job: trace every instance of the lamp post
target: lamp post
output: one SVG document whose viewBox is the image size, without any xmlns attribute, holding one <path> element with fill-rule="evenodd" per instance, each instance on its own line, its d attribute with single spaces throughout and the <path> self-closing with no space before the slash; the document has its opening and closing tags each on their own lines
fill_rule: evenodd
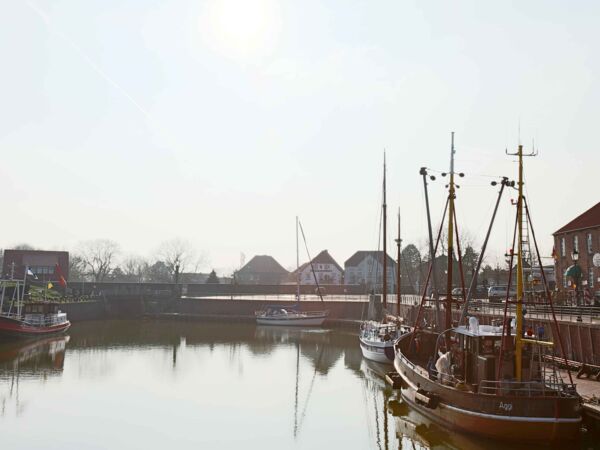
<svg viewBox="0 0 600 450">
<path fill-rule="evenodd" d="M 579 309 L 580 305 L 580 292 L 581 278 L 582 274 L 581 270 L 578 266 L 579 255 L 577 250 L 572 250 L 571 257 L 574 265 L 574 269 L 572 272 L 572 277 L 575 284 L 575 292 L 576 304 Z M 577 321 L 580 322 L 582 321 L 581 311 L 582 310 L 578 309 Z"/>
</svg>

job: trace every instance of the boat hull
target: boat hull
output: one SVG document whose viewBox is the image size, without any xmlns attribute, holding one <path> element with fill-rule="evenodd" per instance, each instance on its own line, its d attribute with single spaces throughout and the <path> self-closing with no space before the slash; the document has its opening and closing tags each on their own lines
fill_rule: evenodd
<svg viewBox="0 0 600 450">
<path fill-rule="evenodd" d="M 393 364 L 394 356 L 394 345 L 393 341 L 385 342 L 373 342 L 359 337 L 361 351 L 364 358 L 383 364 Z"/>
<path fill-rule="evenodd" d="M 431 420 L 448 428 L 495 439 L 528 442 L 568 441 L 579 438 L 581 423 L 581 407 L 577 398 L 554 397 L 550 398 L 533 398 L 505 395 L 488 395 L 462 391 L 438 383 L 429 379 L 426 373 L 422 373 L 402 354 L 401 345 L 397 345 L 394 363 L 395 368 L 402 378 L 401 396 L 412 407 Z"/>
<path fill-rule="evenodd" d="M 316 316 L 294 317 L 271 317 L 265 316 L 263 317 L 257 316 L 256 319 L 257 324 L 262 325 L 287 326 L 321 326 L 327 317 L 327 314 Z"/>
<path fill-rule="evenodd" d="M 39 336 L 44 336 L 63 333 L 70 327 L 71 323 L 68 321 L 58 324 L 50 326 L 35 326 L 18 319 L 5 317 L 0 316 L 0 337 L 17 338 L 29 338 Z"/>
</svg>

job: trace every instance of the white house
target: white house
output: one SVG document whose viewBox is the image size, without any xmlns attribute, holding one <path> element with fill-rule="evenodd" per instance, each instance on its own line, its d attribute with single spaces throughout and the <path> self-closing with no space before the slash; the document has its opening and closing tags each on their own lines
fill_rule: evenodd
<svg viewBox="0 0 600 450">
<path fill-rule="evenodd" d="M 380 290 L 383 283 L 383 251 L 358 251 L 345 262 L 345 273 L 344 284 L 349 285 L 364 285 L 369 289 Z M 387 254 L 387 277 L 388 293 L 393 291 L 396 281 L 396 262 Z"/>
<path fill-rule="evenodd" d="M 300 266 L 300 284 L 305 285 L 315 285 L 315 275 L 319 284 L 328 285 L 336 284 L 338 285 L 343 284 L 343 270 L 339 264 L 331 257 L 327 250 L 324 250 L 312 259 L 312 270 L 310 263 L 306 263 Z M 296 282 L 297 271 L 295 271 L 290 274 L 290 281 Z"/>
</svg>

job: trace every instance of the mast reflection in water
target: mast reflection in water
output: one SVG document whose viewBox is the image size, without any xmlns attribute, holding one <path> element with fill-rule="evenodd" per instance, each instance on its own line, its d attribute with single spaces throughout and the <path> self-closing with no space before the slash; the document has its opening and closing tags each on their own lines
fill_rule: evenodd
<svg viewBox="0 0 600 450">
<path fill-rule="evenodd" d="M 0 344 L 0 431 L 4 448 L 16 449 L 47 448 L 75 449 L 86 448 L 137 448 L 154 449 L 177 448 L 316 449 L 326 448 L 383 450 L 405 448 L 495 448 L 490 442 L 482 443 L 437 428 L 396 400 L 396 394 L 384 384 L 383 375 L 390 368 L 363 360 L 354 333 L 336 330 L 259 327 L 252 324 L 231 324 L 188 322 L 108 321 L 75 324 L 67 335 L 45 340 Z"/>
</svg>

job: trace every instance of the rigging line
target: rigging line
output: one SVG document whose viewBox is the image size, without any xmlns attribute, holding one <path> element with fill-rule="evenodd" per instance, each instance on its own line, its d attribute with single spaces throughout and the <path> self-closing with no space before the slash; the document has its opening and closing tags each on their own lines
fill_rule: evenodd
<svg viewBox="0 0 600 450">
<path fill-rule="evenodd" d="M 309 262 L 315 283 L 317 287 L 317 291 L 321 301 L 324 302 L 319 283 L 317 279 L 316 273 L 315 273 L 313 264 L 312 259 L 309 252 L 306 240 L 304 231 L 302 225 L 300 221 L 298 221 L 298 222 L 303 239 Z"/>
<path fill-rule="evenodd" d="M 538 262 L 544 285 L 545 291 L 551 310 L 554 323 L 557 331 L 557 335 L 559 342 L 560 348 L 564 358 L 566 364 L 568 364 L 567 359 L 566 353 L 565 353 L 562 339 L 555 312 L 551 295 L 549 290 L 547 281 L 543 267 L 540 258 L 540 254 L 538 245 L 537 241 L 533 227 L 527 201 L 525 197 L 523 199 L 525 208 L 526 216 L 528 222 L 530 226 L 532 233 L 533 240 L 535 248 L 538 258 Z M 573 384 L 573 380 L 571 375 L 570 370 L 567 370 L 569 377 L 570 383 Z"/>
</svg>

